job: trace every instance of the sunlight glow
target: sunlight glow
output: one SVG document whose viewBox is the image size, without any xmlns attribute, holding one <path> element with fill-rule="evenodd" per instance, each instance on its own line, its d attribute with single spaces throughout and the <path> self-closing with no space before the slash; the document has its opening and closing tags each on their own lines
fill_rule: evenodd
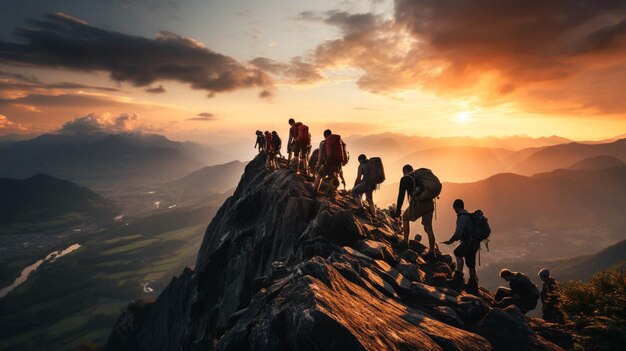
<svg viewBox="0 0 626 351">
<path fill-rule="evenodd" d="M 456 121 L 460 123 L 464 123 L 468 121 L 471 116 L 472 113 L 468 111 L 461 111 L 463 112 L 459 112 L 456 116 Z"/>
</svg>

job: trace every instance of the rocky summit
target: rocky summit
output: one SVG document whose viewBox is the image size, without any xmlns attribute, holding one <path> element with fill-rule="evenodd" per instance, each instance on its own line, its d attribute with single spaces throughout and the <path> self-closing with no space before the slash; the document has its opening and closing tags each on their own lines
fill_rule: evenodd
<svg viewBox="0 0 626 351">
<path fill-rule="evenodd" d="M 343 191 L 333 197 L 313 197 L 311 184 L 290 169 L 265 170 L 265 156 L 258 156 L 248 164 L 234 195 L 225 202 L 208 227 L 193 270 L 187 269 L 171 282 L 155 301 L 134 301 L 121 315 L 107 343 L 106 350 L 452 350 L 561 350 L 571 347 L 572 336 L 554 325 L 526 317 L 516 308 L 498 309 L 490 307 L 491 294 L 484 289 L 476 296 L 455 290 L 450 282 L 454 264 L 450 255 L 441 255 L 434 259 L 423 254 L 426 248 L 416 240 L 406 245 L 401 239 L 399 225 L 383 209 L 372 219 Z"/>
</svg>

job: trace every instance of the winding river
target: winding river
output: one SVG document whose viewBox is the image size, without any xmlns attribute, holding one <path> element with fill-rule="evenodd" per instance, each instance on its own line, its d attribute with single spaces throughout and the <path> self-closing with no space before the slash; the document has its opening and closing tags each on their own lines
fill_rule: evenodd
<svg viewBox="0 0 626 351">
<path fill-rule="evenodd" d="M 66 248 L 61 250 L 55 251 L 49 254 L 44 258 L 39 260 L 23 269 L 19 277 L 10 285 L 4 288 L 0 289 L 0 298 L 4 297 L 16 288 L 27 280 L 31 273 L 35 271 L 39 266 L 46 262 L 50 262 L 51 263 L 60 258 L 80 248 L 82 246 L 77 243 Z"/>
</svg>

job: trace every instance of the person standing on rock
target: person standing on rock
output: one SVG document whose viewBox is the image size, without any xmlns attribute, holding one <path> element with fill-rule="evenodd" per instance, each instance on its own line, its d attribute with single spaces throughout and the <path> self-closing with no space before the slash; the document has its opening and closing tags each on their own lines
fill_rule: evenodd
<svg viewBox="0 0 626 351">
<path fill-rule="evenodd" d="M 456 258 L 456 268 L 452 282 L 455 287 L 459 291 L 465 289 L 466 292 L 476 295 L 478 294 L 478 280 L 476 268 L 476 255 L 480 247 L 480 241 L 475 240 L 471 232 L 471 228 L 472 224 L 470 214 L 464 207 L 464 203 L 462 199 L 456 199 L 453 203 L 453 209 L 457 215 L 456 228 L 454 234 L 449 240 L 443 243 L 449 245 L 457 241 L 461 242 L 458 247 L 453 251 Z M 469 271 L 469 278 L 467 286 L 464 286 L 463 267 L 464 269 L 464 259 Z"/>
<path fill-rule="evenodd" d="M 302 170 L 306 175 L 308 169 L 307 150 L 310 145 L 311 137 L 308 126 L 307 126 L 300 122 L 295 122 L 294 118 L 290 118 L 288 122 L 291 127 L 290 127 L 288 143 L 288 158 L 289 166 L 292 166 L 291 159 L 291 153 L 293 152 L 295 159 L 295 168 L 298 173 Z"/>
<path fill-rule="evenodd" d="M 538 275 L 543 282 L 541 293 L 542 309 L 543 319 L 547 322 L 563 324 L 564 322 L 564 316 L 558 307 L 559 293 L 560 288 L 555 278 L 550 276 L 550 271 L 546 268 L 544 268 L 539 271 Z"/>
<path fill-rule="evenodd" d="M 274 144 L 273 142 L 272 135 L 269 131 L 265 131 L 264 135 L 265 137 L 266 150 L 267 154 L 266 168 L 270 170 L 276 169 L 277 168 L 276 155 L 274 148 Z"/>
<path fill-rule="evenodd" d="M 264 151 L 265 151 L 265 139 L 262 131 L 258 130 L 256 132 L 256 142 L 254 147 L 257 148 L 258 148 L 258 152 L 261 153 Z"/>
<path fill-rule="evenodd" d="M 376 184 L 371 180 L 371 169 L 368 158 L 363 153 L 358 157 L 359 165 L 354 185 L 354 186 L 351 192 L 355 202 L 362 207 L 361 195 L 365 194 L 368 205 L 369 214 L 375 219 L 376 211 L 373 201 L 373 192 L 376 188 Z"/>
<path fill-rule="evenodd" d="M 513 305 L 517 306 L 524 314 L 531 310 L 535 309 L 540 295 L 538 288 L 526 275 L 520 272 L 514 272 L 505 268 L 500 271 L 500 277 L 509 282 L 510 288 L 500 287 L 498 289 L 495 296 L 495 307 L 504 308 Z"/>
<path fill-rule="evenodd" d="M 337 177 L 341 177 L 341 178 L 345 185 L 345 180 L 343 180 L 342 165 L 346 159 L 346 145 L 342 140 L 340 135 L 334 134 L 328 129 L 323 132 L 324 139 L 320 144 L 318 157 L 317 174 L 313 186 L 315 194 L 318 192 L 322 178 L 328 176 L 337 180 L 337 187 L 339 183 Z"/>
<path fill-rule="evenodd" d="M 272 138 L 274 153 L 282 158 L 284 158 L 281 152 L 282 145 L 282 141 L 276 131 L 272 131 Z"/>
<path fill-rule="evenodd" d="M 402 169 L 404 175 L 401 179 L 399 187 L 399 192 L 396 207 L 395 218 L 400 216 L 405 194 L 408 194 L 409 200 L 409 205 L 402 215 L 404 240 L 408 245 L 410 230 L 410 221 L 415 221 L 420 218 L 429 239 L 429 251 L 428 255 L 433 258 L 435 257 L 437 244 L 432 224 L 435 206 L 434 199 L 440 194 L 442 186 L 437 177 L 429 169 L 421 168 L 415 171 L 412 166 L 407 164 Z"/>
</svg>

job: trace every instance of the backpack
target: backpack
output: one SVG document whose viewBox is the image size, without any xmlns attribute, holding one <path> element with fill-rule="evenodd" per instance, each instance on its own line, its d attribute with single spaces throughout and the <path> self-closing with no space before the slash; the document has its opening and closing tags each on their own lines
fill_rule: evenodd
<svg viewBox="0 0 626 351">
<path fill-rule="evenodd" d="M 296 140 L 301 143 L 310 143 L 310 138 L 309 127 L 301 123 L 298 127 L 297 132 L 297 136 Z"/>
<path fill-rule="evenodd" d="M 326 163 L 333 165 L 338 165 L 344 162 L 345 158 L 344 149 L 340 135 L 332 134 L 326 138 L 325 146 L 326 158 Z"/>
<path fill-rule="evenodd" d="M 471 234 L 473 238 L 479 242 L 488 239 L 491 233 L 491 230 L 489 225 L 488 220 L 484 215 L 483 210 L 477 210 L 469 214 L 472 223 L 471 228 Z"/>
<path fill-rule="evenodd" d="M 278 135 L 272 135 L 273 145 L 276 150 L 280 150 L 282 146 L 282 141 Z"/>
<path fill-rule="evenodd" d="M 413 179 L 415 187 L 411 196 L 414 199 L 420 198 L 420 200 L 433 200 L 440 195 L 442 189 L 442 185 L 438 178 L 436 177 L 430 169 L 424 168 L 420 168 L 408 174 Z"/>
<path fill-rule="evenodd" d="M 369 174 L 369 180 L 374 184 L 382 184 L 385 180 L 385 176 L 384 167 L 382 161 L 380 157 L 373 157 L 368 160 Z"/>
</svg>

